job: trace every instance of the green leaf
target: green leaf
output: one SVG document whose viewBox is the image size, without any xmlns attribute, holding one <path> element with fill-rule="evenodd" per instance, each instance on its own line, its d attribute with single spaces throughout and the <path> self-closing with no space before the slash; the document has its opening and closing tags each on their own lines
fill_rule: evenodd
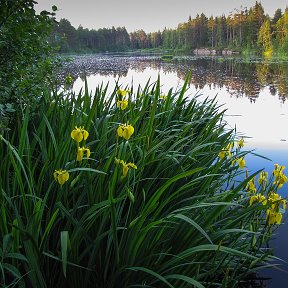
<svg viewBox="0 0 288 288">
<path fill-rule="evenodd" d="M 6 259 L 7 258 L 15 259 L 23 261 L 28 262 L 27 258 L 23 255 L 18 253 L 9 253 L 6 255 Z"/>
<path fill-rule="evenodd" d="M 66 171 L 70 172 L 69 173 L 81 171 L 91 172 L 94 173 L 107 175 L 108 174 L 102 171 L 90 168 L 84 168 L 78 167 L 80 168 L 74 168 Z"/>
<path fill-rule="evenodd" d="M 135 198 L 130 189 L 128 187 L 127 189 L 127 194 L 129 199 L 133 204 L 135 202 Z"/>
<path fill-rule="evenodd" d="M 125 269 L 135 271 L 140 271 L 145 272 L 156 278 L 171 288 L 174 288 L 174 286 L 169 283 L 165 278 L 166 277 L 164 277 L 157 273 L 152 270 L 149 269 L 144 267 L 130 267 Z"/>
<path fill-rule="evenodd" d="M 62 267 L 64 276 L 66 279 L 67 265 L 67 260 L 68 254 L 67 256 L 68 246 L 69 238 L 68 231 L 61 231 L 61 251 Z"/>
<path fill-rule="evenodd" d="M 202 227 L 195 222 L 195 221 L 188 217 L 182 214 L 175 214 L 177 215 L 173 215 L 170 217 L 177 218 L 183 220 L 188 223 L 190 224 L 198 230 L 211 244 L 213 244 L 212 241 L 208 235 Z"/>
<path fill-rule="evenodd" d="M 194 286 L 195 287 L 200 288 L 204 288 L 206 287 L 201 284 L 201 283 L 190 277 L 185 276 L 185 275 L 175 274 L 173 274 L 165 276 L 165 279 L 172 279 L 181 280 Z"/>
<path fill-rule="evenodd" d="M 57 216 L 58 216 L 59 208 L 53 213 L 53 214 L 45 230 L 41 240 L 40 246 L 39 250 L 40 249 L 42 252 L 43 246 L 50 231 L 55 221 Z"/>
</svg>

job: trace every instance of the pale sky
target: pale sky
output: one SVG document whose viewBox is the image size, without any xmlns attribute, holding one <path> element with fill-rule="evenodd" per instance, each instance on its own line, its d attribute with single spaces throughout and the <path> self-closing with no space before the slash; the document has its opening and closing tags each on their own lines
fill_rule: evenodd
<svg viewBox="0 0 288 288">
<path fill-rule="evenodd" d="M 146 32 L 162 31 L 165 27 L 170 28 L 176 28 L 179 24 L 187 21 L 190 15 L 193 19 L 198 14 L 204 13 L 207 17 L 214 16 L 228 15 L 236 8 L 245 7 L 249 8 L 255 5 L 256 1 L 252 0 L 157 0 L 101 0 L 35 0 L 39 3 L 35 7 L 37 11 L 46 10 L 51 12 L 52 5 L 56 5 L 59 11 L 57 11 L 57 20 L 64 18 L 68 19 L 76 29 L 80 24 L 85 28 L 93 29 L 117 27 L 121 27 L 125 26 L 128 32 L 132 32 L 142 28 Z M 281 8 L 283 12 L 288 4 L 288 0 L 260 0 L 266 14 L 273 16 L 276 9 Z"/>
</svg>

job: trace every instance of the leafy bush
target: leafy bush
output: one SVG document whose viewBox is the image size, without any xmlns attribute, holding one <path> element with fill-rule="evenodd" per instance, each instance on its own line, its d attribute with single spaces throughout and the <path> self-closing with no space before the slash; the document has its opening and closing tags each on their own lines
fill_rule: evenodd
<svg viewBox="0 0 288 288">
<path fill-rule="evenodd" d="M 32 0 L 5 0 L 1 1 L 0 18 L 0 32 L 1 36 L 0 47 L 0 88 L 1 92 L 0 99 L 0 104 L 10 103 L 17 110 L 29 105 L 34 107 L 38 105 L 37 101 L 41 96 L 43 84 L 47 81 L 47 76 L 52 76 L 51 72 L 53 67 L 51 58 L 52 48 L 47 43 L 54 20 L 54 13 L 50 13 L 45 10 L 38 15 L 35 11 L 34 6 L 36 2 Z M 56 10 L 56 6 L 52 9 Z"/>
<path fill-rule="evenodd" d="M 244 177 L 245 155 L 247 151 L 241 151 L 243 140 L 238 141 L 238 146 L 232 149 L 235 136 L 231 130 L 227 132 L 222 113 L 214 100 L 197 101 L 197 97 L 188 98 L 185 94 L 188 78 L 181 91 L 161 95 L 160 81 L 134 91 L 123 90 L 116 86 L 113 94 L 107 95 L 107 87 L 99 86 L 94 95 L 88 95 L 88 86 L 77 96 L 69 92 L 53 93 L 47 89 L 39 104 L 39 113 L 32 120 L 28 109 L 18 120 L 13 130 L 3 132 L 0 143 L 0 182 L 1 212 L 0 230 L 2 236 L 11 235 L 11 253 L 18 255 L 8 263 L 17 273 L 15 282 L 20 274 L 27 287 L 138 287 L 237 287 L 266 264 L 271 257 L 269 249 L 262 248 L 271 236 L 271 230 L 279 221 L 285 201 L 280 198 L 272 200 L 271 195 L 286 178 L 281 167 L 275 181 L 260 181 L 257 194 L 253 179 L 257 173 Z M 8 285 L 6 271 L 2 269 L 0 279 L 2 286 Z"/>
</svg>

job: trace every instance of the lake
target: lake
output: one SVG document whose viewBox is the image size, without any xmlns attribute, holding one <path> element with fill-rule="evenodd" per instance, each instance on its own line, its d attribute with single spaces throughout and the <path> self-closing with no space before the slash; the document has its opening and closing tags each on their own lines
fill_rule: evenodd
<svg viewBox="0 0 288 288">
<path fill-rule="evenodd" d="M 216 97 L 221 108 L 226 109 L 225 118 L 228 126 L 236 129 L 237 133 L 245 137 L 246 144 L 245 148 L 271 159 L 271 161 L 251 155 L 246 156 L 247 167 L 251 172 L 263 168 L 271 174 L 275 163 L 287 166 L 286 176 L 288 170 L 288 61 L 282 61 L 264 60 L 260 58 L 249 58 L 214 56 L 205 57 L 195 56 L 176 56 L 169 62 L 161 61 L 161 54 L 125 54 L 100 54 L 71 57 L 72 61 L 66 64 L 63 75 L 70 73 L 75 81 L 72 88 L 77 94 L 83 88 L 85 75 L 86 75 L 89 89 L 92 93 L 98 85 L 109 83 L 108 91 L 113 92 L 116 80 L 122 88 L 144 86 L 149 79 L 152 84 L 160 77 L 162 94 L 167 93 L 171 87 L 175 91 L 180 89 L 188 72 L 191 71 L 188 94 L 190 98 L 197 95 L 200 102 L 207 97 Z M 274 269 L 262 272 L 262 277 L 273 277 L 268 281 L 267 288 L 284 288 L 288 279 L 288 250 L 286 245 L 288 234 L 288 220 L 286 212 L 283 223 L 276 232 L 271 244 L 274 249 L 275 255 L 285 260 L 286 264 L 281 264 L 282 271 Z M 288 197 L 287 184 L 278 191 L 282 197 Z"/>
</svg>

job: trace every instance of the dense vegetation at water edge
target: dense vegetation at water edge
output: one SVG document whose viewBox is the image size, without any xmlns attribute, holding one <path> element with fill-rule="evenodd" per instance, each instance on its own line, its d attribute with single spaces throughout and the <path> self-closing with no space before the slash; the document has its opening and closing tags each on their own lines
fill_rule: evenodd
<svg viewBox="0 0 288 288">
<path fill-rule="evenodd" d="M 224 113 L 213 98 L 199 102 L 197 97 L 187 97 L 186 92 L 190 74 L 179 91 L 171 90 L 166 94 L 161 93 L 161 80 L 145 83 L 136 90 L 117 83 L 112 93 L 108 93 L 107 86 L 98 86 L 95 93 L 90 96 L 87 84 L 77 96 L 72 90 L 73 79 L 68 75 L 63 83 L 57 80 L 55 67 L 62 64 L 56 61 L 48 42 L 54 23 L 54 13 L 43 12 L 36 15 L 33 0 L 18 0 L 1 2 L 0 19 L 0 32 L 2 36 L 0 44 L 0 180 L 0 287 L 64 288 L 103 287 L 178 287 L 251 287 L 257 279 L 257 273 L 261 268 L 273 266 L 273 251 L 266 246 L 281 221 L 286 208 L 286 200 L 281 197 L 281 188 L 288 180 L 284 172 L 285 167 L 276 164 L 272 175 L 263 171 L 249 172 L 245 157 L 250 152 L 245 149 L 245 140 L 228 128 L 223 120 Z"/>
</svg>

